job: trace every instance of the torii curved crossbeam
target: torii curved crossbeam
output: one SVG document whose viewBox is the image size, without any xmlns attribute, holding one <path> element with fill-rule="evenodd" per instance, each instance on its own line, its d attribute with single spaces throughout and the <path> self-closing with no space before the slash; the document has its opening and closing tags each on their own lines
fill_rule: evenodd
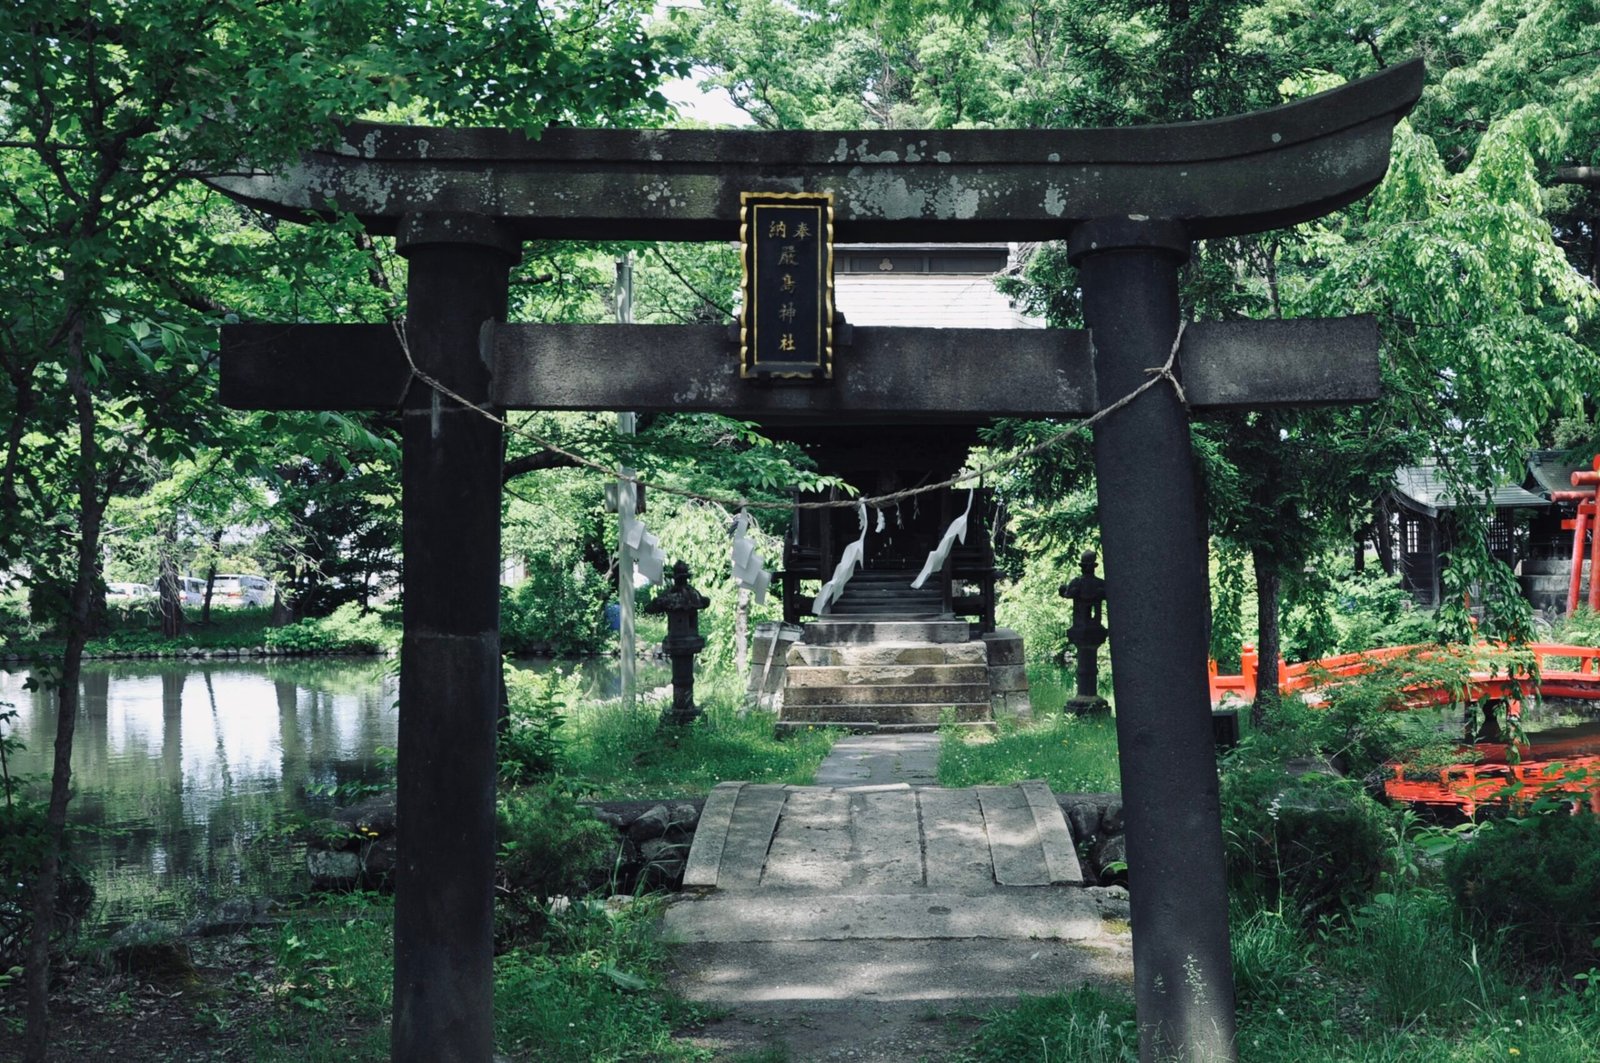
<svg viewBox="0 0 1600 1063">
<path fill-rule="evenodd" d="M 272 214 L 301 219 L 335 210 L 354 212 L 373 233 L 392 233 L 401 216 L 414 212 L 462 212 L 500 219 L 522 238 L 701 240 L 737 240 L 740 191 L 831 191 L 835 198 L 835 237 L 842 242 L 1056 238 L 1086 219 L 1131 216 L 1181 221 L 1192 238 L 1234 235 L 1288 226 L 1324 215 L 1361 197 L 1379 182 L 1387 169 L 1393 125 L 1417 103 L 1425 79 L 1422 60 L 1413 60 L 1341 87 L 1268 110 L 1211 121 L 1126 128 L 1049 130 L 815 131 L 548 129 L 537 139 L 506 129 L 350 124 L 335 147 L 308 153 L 301 165 L 283 173 L 213 177 L 208 183 L 231 197 Z"/>
</svg>

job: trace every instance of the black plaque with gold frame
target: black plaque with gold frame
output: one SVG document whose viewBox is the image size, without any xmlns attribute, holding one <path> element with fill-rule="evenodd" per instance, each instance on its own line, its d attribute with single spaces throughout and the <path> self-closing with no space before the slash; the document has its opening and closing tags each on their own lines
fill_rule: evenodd
<svg viewBox="0 0 1600 1063">
<path fill-rule="evenodd" d="M 740 369 L 742 378 L 831 379 L 833 368 L 833 206 L 832 193 L 746 193 L 741 194 L 741 255 L 743 267 L 743 308 L 741 318 Z"/>
</svg>

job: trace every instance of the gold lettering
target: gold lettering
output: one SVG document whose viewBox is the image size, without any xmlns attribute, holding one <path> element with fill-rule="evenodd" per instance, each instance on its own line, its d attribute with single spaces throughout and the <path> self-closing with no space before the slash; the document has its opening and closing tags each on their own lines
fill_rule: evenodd
<svg viewBox="0 0 1600 1063">
<path fill-rule="evenodd" d="M 789 273 L 783 274 L 780 286 L 781 290 L 785 292 L 791 292 L 795 290 L 796 284 L 793 275 Z"/>
<path fill-rule="evenodd" d="M 785 322 L 792 322 L 796 316 L 796 308 L 793 302 L 782 304 L 777 314 L 781 320 Z"/>
<path fill-rule="evenodd" d="M 810 230 L 808 224 L 804 222 L 798 222 L 792 235 L 796 241 L 807 239 L 810 235 Z"/>
<path fill-rule="evenodd" d="M 794 245 L 784 245 L 781 252 L 778 260 L 778 264 L 791 265 L 797 265 L 796 249 Z"/>
<path fill-rule="evenodd" d="M 779 351 L 792 352 L 797 350 L 794 337 L 792 333 L 783 333 L 780 338 L 779 345 Z"/>
<path fill-rule="evenodd" d="M 787 238 L 787 226 L 785 222 L 780 220 L 770 222 L 767 233 L 767 237 Z"/>
</svg>

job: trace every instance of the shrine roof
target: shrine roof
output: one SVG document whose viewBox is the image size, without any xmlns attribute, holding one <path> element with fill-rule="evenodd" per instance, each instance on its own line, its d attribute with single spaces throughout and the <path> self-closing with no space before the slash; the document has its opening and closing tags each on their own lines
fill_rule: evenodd
<svg viewBox="0 0 1600 1063">
<path fill-rule="evenodd" d="M 822 131 L 547 129 L 535 138 L 509 129 L 416 127 L 352 122 L 335 143 L 284 172 L 216 176 L 209 183 L 232 197 L 270 213 L 301 219 L 349 210 L 376 233 L 393 233 L 403 215 L 421 212 L 459 212 L 500 219 L 520 238 L 698 240 L 735 239 L 741 192 L 831 192 L 835 200 L 835 238 L 844 241 L 1037 240 L 1062 237 L 1084 219 L 1125 217 L 1179 220 L 1194 239 L 1284 227 L 1328 213 L 1366 194 L 1387 170 L 1393 126 L 1419 99 L 1425 72 L 1417 59 L 1332 90 L 1260 112 L 1201 122 L 1106 129 Z"/>
<path fill-rule="evenodd" d="M 1567 450 L 1532 450 L 1528 457 L 1528 471 L 1532 489 L 1547 495 L 1557 491 L 1572 491 L 1571 474 L 1576 471 L 1590 469 L 1589 461 L 1566 461 Z"/>
<path fill-rule="evenodd" d="M 1436 517 L 1442 512 L 1458 508 L 1464 504 L 1476 504 L 1477 498 L 1464 503 L 1451 492 L 1444 479 L 1442 471 L 1435 465 L 1427 464 L 1421 466 L 1403 467 L 1396 471 L 1394 492 L 1397 499 L 1410 508 L 1430 517 Z M 1493 486 L 1490 499 L 1495 509 L 1546 507 L 1550 505 L 1550 500 L 1533 493 L 1516 484 L 1507 482 Z"/>
</svg>

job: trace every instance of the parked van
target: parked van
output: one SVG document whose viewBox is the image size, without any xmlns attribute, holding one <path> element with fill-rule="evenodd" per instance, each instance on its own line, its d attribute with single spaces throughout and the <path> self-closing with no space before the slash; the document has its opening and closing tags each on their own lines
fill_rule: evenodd
<svg viewBox="0 0 1600 1063">
<path fill-rule="evenodd" d="M 203 605 L 205 596 L 206 583 L 204 579 L 193 577 L 179 577 L 181 607 L 188 608 L 198 608 Z"/>
<path fill-rule="evenodd" d="M 213 586 L 213 603 L 232 606 L 270 606 L 274 596 L 274 587 L 271 581 L 259 576 L 238 574 L 219 574 L 215 578 Z"/>
</svg>

